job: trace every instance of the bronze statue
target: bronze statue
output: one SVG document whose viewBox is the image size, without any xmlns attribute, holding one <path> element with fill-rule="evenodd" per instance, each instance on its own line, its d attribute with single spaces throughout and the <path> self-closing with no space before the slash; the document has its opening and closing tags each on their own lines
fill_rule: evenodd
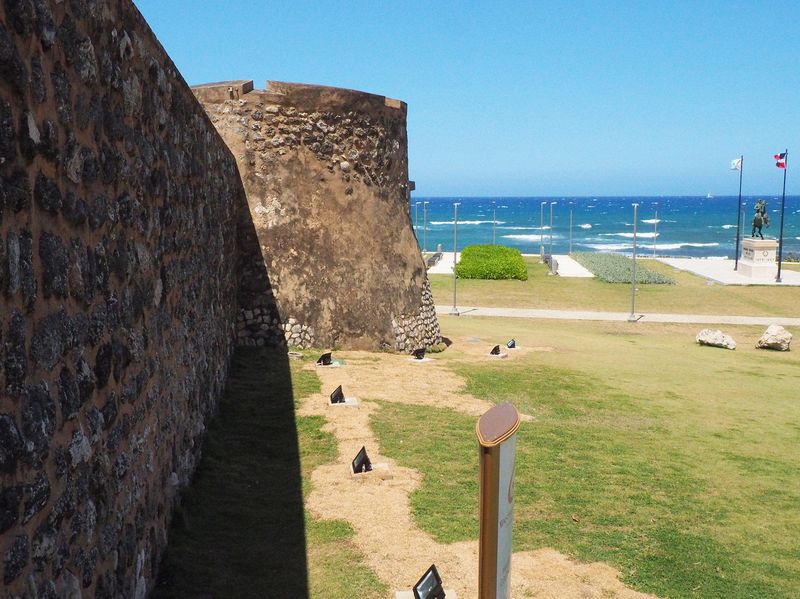
<svg viewBox="0 0 800 599">
<path fill-rule="evenodd" d="M 767 212 L 767 204 L 765 200 L 759 199 L 755 205 L 755 212 L 752 224 L 751 237 L 755 237 L 756 231 L 760 238 L 764 239 L 762 232 L 762 227 L 764 226 L 769 227 L 769 216 Z"/>
</svg>

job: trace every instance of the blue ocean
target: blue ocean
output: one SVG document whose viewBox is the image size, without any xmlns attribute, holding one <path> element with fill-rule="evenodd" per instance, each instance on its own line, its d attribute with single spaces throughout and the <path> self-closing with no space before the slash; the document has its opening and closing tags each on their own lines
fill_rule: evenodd
<svg viewBox="0 0 800 599">
<path fill-rule="evenodd" d="M 452 251 L 454 244 L 454 203 L 458 201 L 458 250 L 467 245 L 493 243 L 493 234 L 496 243 L 516 248 L 525 253 L 538 253 L 542 244 L 546 253 L 564 254 L 573 251 L 632 253 L 634 232 L 634 203 L 638 203 L 636 222 L 636 254 L 680 257 L 734 258 L 737 226 L 737 196 L 729 197 L 508 197 L 426 198 L 413 196 L 411 202 L 411 216 L 421 248 L 433 251 L 441 244 L 443 251 Z M 761 198 L 767 201 L 767 210 L 771 220 L 769 227 L 763 229 L 764 237 L 779 238 L 781 196 L 743 196 L 741 210 L 741 235 L 750 236 L 754 205 Z M 800 253 L 800 196 L 786 196 L 784 213 L 784 253 Z M 493 224 L 493 206 L 496 218 Z"/>
</svg>

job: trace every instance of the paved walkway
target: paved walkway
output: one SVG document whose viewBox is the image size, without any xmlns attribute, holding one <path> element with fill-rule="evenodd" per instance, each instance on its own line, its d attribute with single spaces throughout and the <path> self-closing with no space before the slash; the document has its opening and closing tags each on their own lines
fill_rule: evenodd
<svg viewBox="0 0 800 599">
<path fill-rule="evenodd" d="M 562 277 L 581 278 L 593 278 L 594 276 L 591 272 L 581 265 L 574 259 L 567 255 L 553 255 L 557 263 L 557 274 Z"/>
<path fill-rule="evenodd" d="M 476 307 L 457 306 L 461 316 L 475 316 L 577 320 L 604 321 L 625 321 L 629 319 L 630 313 L 624 312 L 579 311 L 561 310 L 527 309 Z M 641 322 L 711 324 L 769 325 L 774 324 L 785 326 L 800 326 L 800 318 L 784 317 L 738 316 L 714 315 L 653 313 L 647 314 L 636 313 L 636 318 Z M 437 315 L 447 315 L 451 313 L 453 306 L 437 306 Z"/>
<path fill-rule="evenodd" d="M 774 274 L 769 277 L 758 277 L 752 278 L 734 270 L 735 260 L 719 259 L 695 259 L 673 258 L 658 258 L 659 261 L 678 269 L 687 271 L 710 280 L 727 285 L 764 285 L 787 286 L 800 286 L 800 271 L 795 271 L 782 268 L 781 275 L 782 282 L 778 283 L 774 280 L 777 273 L 777 264 L 774 268 Z"/>
</svg>

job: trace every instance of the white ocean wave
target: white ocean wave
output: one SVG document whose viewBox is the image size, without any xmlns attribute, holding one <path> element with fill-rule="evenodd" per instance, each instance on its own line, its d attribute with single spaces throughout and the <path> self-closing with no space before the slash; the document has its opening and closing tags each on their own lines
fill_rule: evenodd
<svg viewBox="0 0 800 599">
<path fill-rule="evenodd" d="M 540 227 L 524 226 L 505 226 L 503 227 L 498 227 L 498 229 L 507 230 L 540 230 Z M 544 227 L 545 229 L 548 227 Z"/>
<path fill-rule="evenodd" d="M 578 226 L 582 229 L 591 229 L 592 227 L 592 225 L 587 223 L 585 224 L 581 224 Z"/>
<path fill-rule="evenodd" d="M 643 223 L 650 224 L 654 224 L 662 222 L 661 219 L 657 219 L 653 218 L 655 219 L 644 219 L 640 221 Z"/>
<path fill-rule="evenodd" d="M 512 234 L 501 236 L 506 239 L 511 239 L 523 241 L 534 242 L 539 242 L 542 237 L 538 234 L 534 235 Z M 562 236 L 558 235 L 553 235 L 552 238 L 554 239 L 558 239 Z M 549 233 L 544 240 L 546 243 L 550 238 Z"/>
<path fill-rule="evenodd" d="M 655 244 L 656 250 L 675 250 L 683 248 L 696 247 L 714 247 L 719 246 L 719 243 L 714 242 L 710 243 L 701 243 L 685 242 L 683 243 L 673 243 Z M 639 247 L 653 249 L 653 244 L 643 244 Z"/>
<path fill-rule="evenodd" d="M 602 252 L 609 252 L 620 251 L 628 249 L 632 249 L 632 244 L 582 244 L 586 247 Z"/>
<path fill-rule="evenodd" d="M 722 228 L 725 229 L 729 229 L 736 228 L 737 225 L 730 224 L 729 224 L 722 225 Z"/>
<path fill-rule="evenodd" d="M 601 233 L 600 236 L 613 236 L 627 238 L 633 238 L 635 233 L 621 232 L 619 233 Z M 653 238 L 658 237 L 661 233 L 648 232 L 638 233 L 637 231 L 636 238 Z"/>
<path fill-rule="evenodd" d="M 471 225 L 492 224 L 493 220 L 459 220 L 459 225 Z M 429 225 L 454 225 L 454 221 L 429 221 Z M 506 223 L 504 221 L 497 221 L 498 225 Z"/>
</svg>

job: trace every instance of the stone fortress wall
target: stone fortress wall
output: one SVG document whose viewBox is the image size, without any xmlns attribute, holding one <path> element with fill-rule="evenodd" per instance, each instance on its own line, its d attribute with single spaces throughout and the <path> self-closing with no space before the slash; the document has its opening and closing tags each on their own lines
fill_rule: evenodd
<svg viewBox="0 0 800 599">
<path fill-rule="evenodd" d="M 264 344 L 285 337 L 290 345 L 365 349 L 390 348 L 405 351 L 440 342 L 441 338 L 424 264 L 410 221 L 405 102 L 347 89 L 270 81 L 265 90 L 254 90 L 252 81 L 231 81 L 192 88 L 236 157 L 260 245 L 252 259 L 259 265 L 266 264 L 272 287 L 265 293 L 253 290 L 242 302 L 237 330 L 241 343 Z"/>
<path fill-rule="evenodd" d="M 270 286 L 265 274 L 248 262 L 254 283 L 242 292 L 237 281 L 238 240 L 257 246 L 235 162 L 190 90 L 134 6 L 127 0 L 5 0 L 0 6 L 0 550 L 0 597 L 143 597 L 151 586 L 166 540 L 167 525 L 179 489 L 187 483 L 199 458 L 201 437 L 225 385 L 236 334 L 237 294 L 264 293 Z"/>
</svg>

